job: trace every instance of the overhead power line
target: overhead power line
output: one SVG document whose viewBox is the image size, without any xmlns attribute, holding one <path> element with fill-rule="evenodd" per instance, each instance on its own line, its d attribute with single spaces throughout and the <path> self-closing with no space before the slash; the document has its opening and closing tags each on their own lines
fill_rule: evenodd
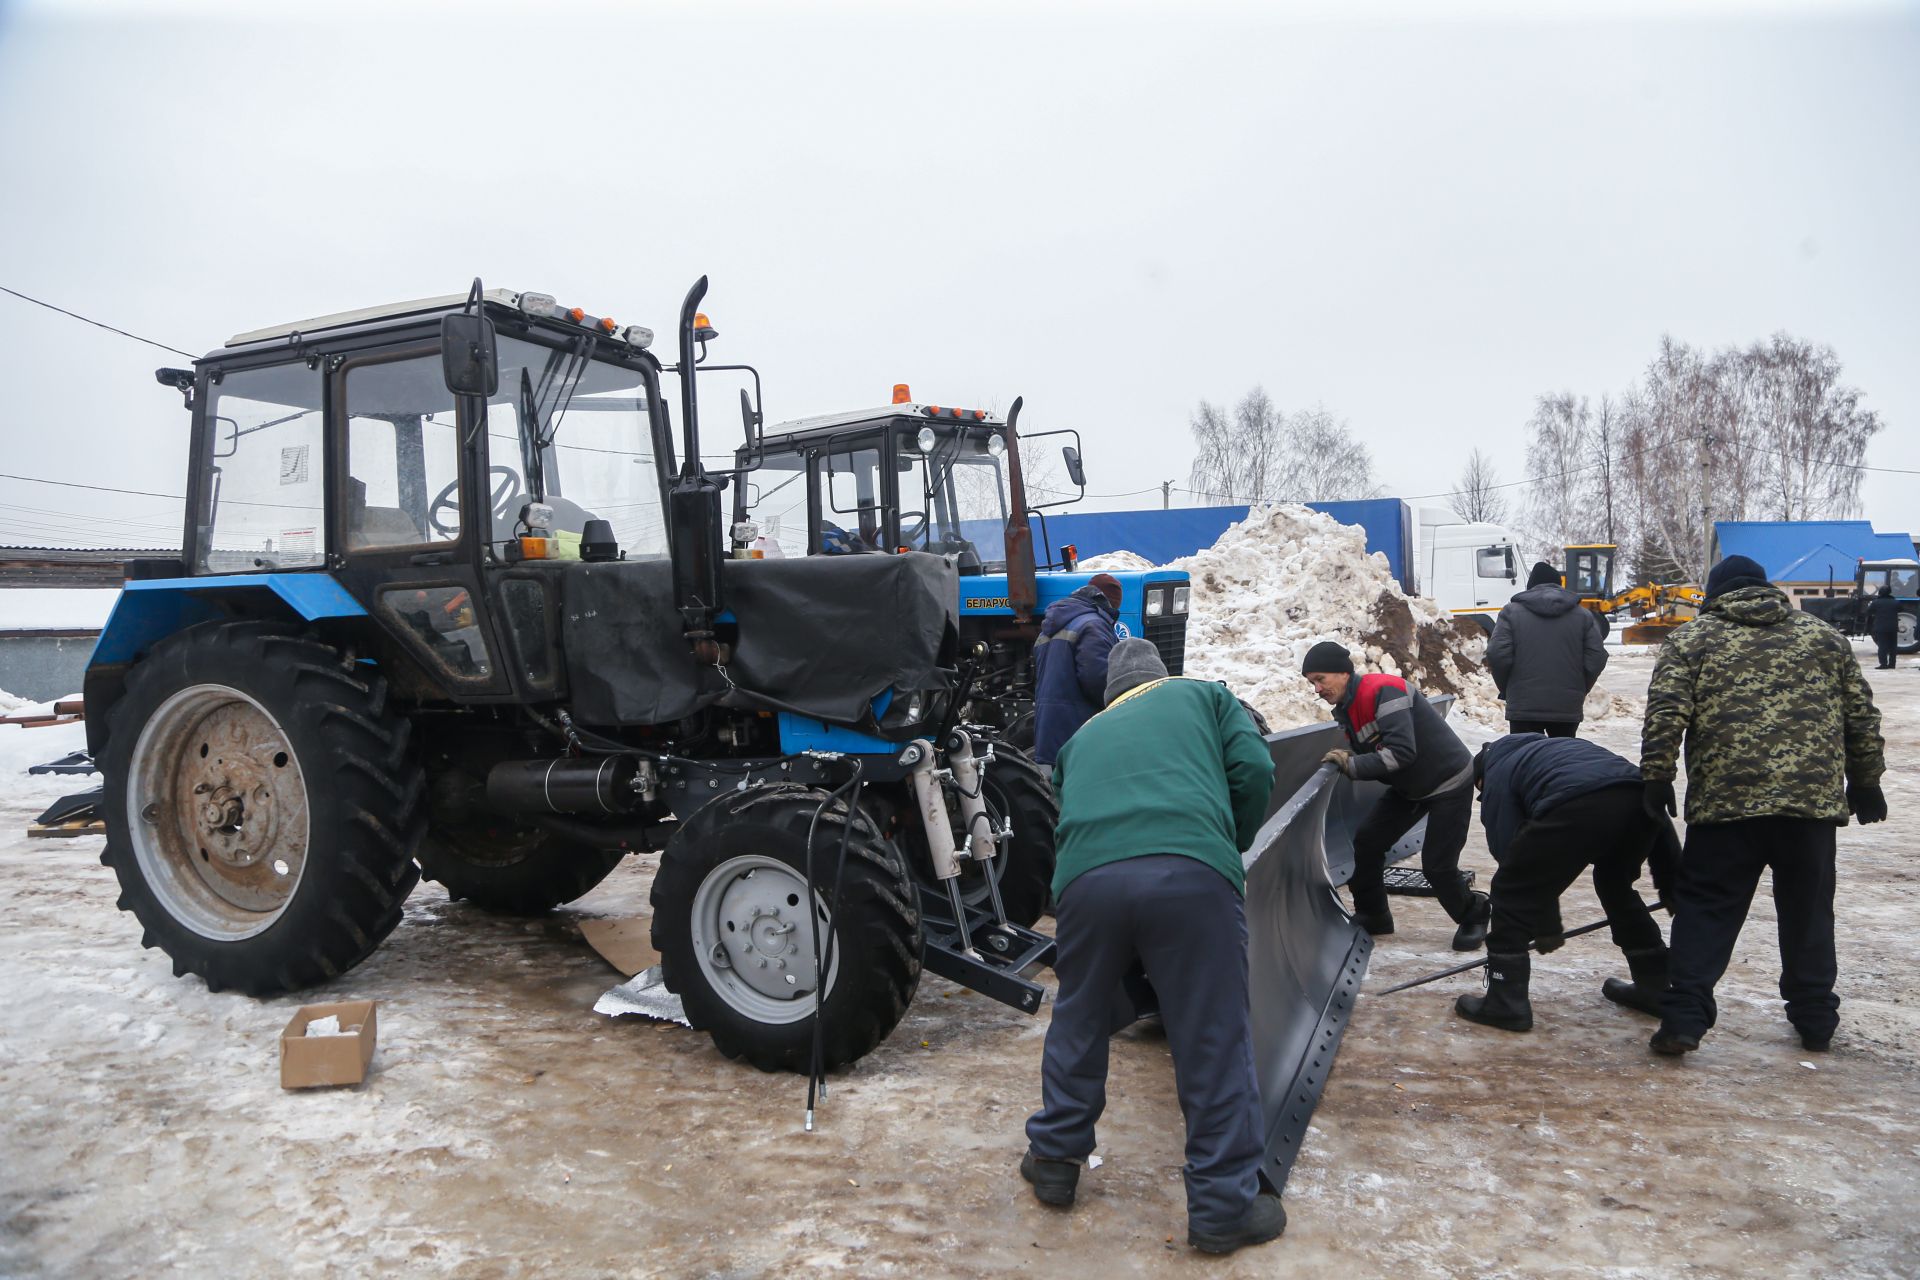
<svg viewBox="0 0 1920 1280">
<path fill-rule="evenodd" d="M 26 294 L 0 284 L 0 292 L 4 292 L 25 301 L 105 330 L 190 359 L 198 359 L 193 353 L 141 336 Z"/>
</svg>

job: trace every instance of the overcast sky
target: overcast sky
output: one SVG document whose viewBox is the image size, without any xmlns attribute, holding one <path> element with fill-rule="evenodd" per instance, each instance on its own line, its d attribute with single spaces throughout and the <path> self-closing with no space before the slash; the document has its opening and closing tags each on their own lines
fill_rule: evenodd
<svg viewBox="0 0 1920 1280">
<path fill-rule="evenodd" d="M 472 275 L 669 332 L 683 291 L 703 271 L 724 357 L 761 366 L 772 421 L 882 402 L 900 380 L 927 402 L 1004 407 L 1024 394 L 1033 426 L 1081 429 L 1093 491 L 1117 495 L 1188 475 L 1192 406 L 1263 384 L 1283 409 L 1325 404 L 1367 440 L 1389 493 L 1412 497 L 1450 488 L 1475 444 L 1495 454 L 1504 480 L 1523 476 L 1522 428 L 1537 393 L 1621 391 L 1666 333 L 1712 347 L 1785 331 L 1832 345 L 1887 425 L 1868 462 L 1920 471 L 1920 11 L 1888 5 L 1087 6 L 931 4 L 746 7 L 614 4 L 302 6 L 179 4 L 163 20 L 135 5 L 0 2 L 0 283 L 197 353 L 246 328 L 465 288 Z M 6 473 L 180 493 L 187 417 L 150 375 L 169 356 L 0 295 L 0 364 L 9 392 Z M 0 479 L 0 542 L 178 544 L 178 504 Z M 1869 475 L 1865 511 L 1883 530 L 1920 527 L 1919 475 Z M 1158 491 L 1090 506 L 1158 505 Z"/>
</svg>

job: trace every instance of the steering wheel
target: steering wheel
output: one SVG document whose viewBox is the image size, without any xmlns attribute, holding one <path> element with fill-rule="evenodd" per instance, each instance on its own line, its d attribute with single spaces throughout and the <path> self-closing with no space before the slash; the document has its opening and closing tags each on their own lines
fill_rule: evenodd
<svg viewBox="0 0 1920 1280">
<path fill-rule="evenodd" d="M 927 530 L 930 516 L 924 511 L 900 513 L 900 542 L 904 545 L 913 546 Z M 909 528 L 907 522 L 909 517 L 918 516 L 917 521 Z"/>
<path fill-rule="evenodd" d="M 492 465 L 489 469 L 489 479 L 492 484 L 492 508 L 493 521 L 496 526 L 514 514 L 514 501 L 520 494 L 520 476 L 512 468 Z M 451 526 L 443 522 L 439 514 L 444 508 L 457 513 L 459 506 L 456 496 L 459 482 L 457 478 L 442 489 L 430 505 L 428 519 L 434 530 L 449 537 L 456 536 L 460 530 L 457 522 Z"/>
</svg>

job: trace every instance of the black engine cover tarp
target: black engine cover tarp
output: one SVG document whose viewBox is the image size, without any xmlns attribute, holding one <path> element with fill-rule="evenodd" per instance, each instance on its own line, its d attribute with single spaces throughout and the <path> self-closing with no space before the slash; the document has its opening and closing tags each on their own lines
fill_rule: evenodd
<svg viewBox="0 0 1920 1280">
<path fill-rule="evenodd" d="M 958 584 L 954 567 L 936 555 L 904 554 L 723 561 L 725 604 L 737 624 L 737 640 L 725 678 L 693 661 L 674 602 L 671 564 L 664 560 L 568 564 L 561 572 L 562 637 L 574 715 L 583 723 L 607 726 L 671 723 L 717 703 L 740 709 L 792 711 L 833 723 L 870 728 L 870 701 L 888 688 L 929 690 L 947 688 L 956 651 Z"/>
</svg>

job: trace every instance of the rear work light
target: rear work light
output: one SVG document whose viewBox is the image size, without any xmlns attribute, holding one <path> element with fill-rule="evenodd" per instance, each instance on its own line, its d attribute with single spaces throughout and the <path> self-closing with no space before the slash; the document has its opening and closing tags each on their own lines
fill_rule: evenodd
<svg viewBox="0 0 1920 1280">
<path fill-rule="evenodd" d="M 557 316 L 559 312 L 557 300 L 550 295 L 535 293 L 521 293 L 518 299 L 518 307 L 523 313 L 544 318 Z"/>
</svg>

